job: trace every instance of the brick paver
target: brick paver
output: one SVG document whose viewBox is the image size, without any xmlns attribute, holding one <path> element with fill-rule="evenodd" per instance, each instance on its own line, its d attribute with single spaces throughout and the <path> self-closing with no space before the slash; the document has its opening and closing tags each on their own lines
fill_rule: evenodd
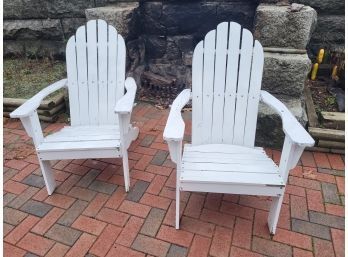
<svg viewBox="0 0 348 257">
<path fill-rule="evenodd" d="M 199 256 L 250 256 L 254 257 L 269 256 L 288 256 L 307 257 L 328 256 L 339 257 L 344 256 L 344 155 L 313 152 L 305 152 L 299 165 L 291 171 L 278 225 L 278 229 L 275 236 L 270 236 L 267 225 L 267 219 L 270 202 L 268 198 L 261 197 L 185 192 L 181 194 L 181 230 L 174 229 L 175 208 L 175 165 L 169 160 L 168 149 L 162 138 L 163 130 L 169 110 L 158 110 L 149 104 L 139 103 L 133 113 L 133 120 L 140 129 L 140 136 L 130 147 L 129 152 L 131 184 L 130 192 L 125 194 L 123 180 L 122 161 L 118 159 L 66 160 L 53 162 L 54 171 L 58 186 L 51 196 L 47 195 L 33 145 L 18 120 L 7 120 L 4 125 L 4 204 L 4 257 L 19 256 L 113 256 L 166 256 L 170 257 Z M 63 127 L 62 123 L 44 124 L 45 132 L 55 131 Z M 279 162 L 281 151 L 266 149 L 270 157 Z M 20 151 L 13 150 L 21 147 Z"/>
</svg>

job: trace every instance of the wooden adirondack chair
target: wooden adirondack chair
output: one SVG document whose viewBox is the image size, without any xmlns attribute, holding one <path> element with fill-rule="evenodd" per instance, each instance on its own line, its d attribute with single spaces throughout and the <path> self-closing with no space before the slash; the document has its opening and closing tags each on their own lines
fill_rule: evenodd
<svg viewBox="0 0 348 257">
<path fill-rule="evenodd" d="M 168 143 L 171 158 L 177 165 L 176 208 L 176 228 L 179 229 L 179 219 L 180 191 L 190 191 L 271 196 L 273 198 L 268 219 L 268 223 L 271 234 L 275 233 L 289 171 L 295 167 L 305 147 L 314 145 L 314 141 L 283 103 L 278 100 L 266 91 L 261 90 L 264 56 L 262 47 L 258 40 L 254 41 L 251 32 L 241 28 L 240 24 L 223 22 L 205 36 L 204 41 L 199 42 L 194 51 L 192 67 L 192 92 L 188 89 L 181 92 L 173 103 L 164 132 L 164 138 Z M 258 108 L 258 104 L 260 100 L 267 104 L 281 116 L 285 138 L 279 167 L 268 157 L 263 149 L 254 145 Z M 192 99 L 192 144 L 186 144 L 182 154 L 182 143 L 185 126 L 181 116 L 181 110 L 190 99 Z"/>
<path fill-rule="evenodd" d="M 126 192 L 130 186 L 127 149 L 132 141 L 138 137 L 139 129 L 130 125 L 130 118 L 134 102 L 136 87 L 134 79 L 130 77 L 125 80 L 126 51 L 124 39 L 119 35 L 114 27 L 101 20 L 91 20 L 84 26 L 78 28 L 76 34 L 69 39 L 66 50 L 67 78 L 54 83 L 41 91 L 11 113 L 11 118 L 20 118 L 27 133 L 33 139 L 47 190 L 49 195 L 53 193 L 56 185 L 49 160 L 122 157 Z M 70 107 L 71 126 L 67 126 L 55 133 L 44 137 L 41 128 L 37 112 L 40 102 L 47 96 L 58 89 L 68 87 Z M 127 93 L 123 94 L 126 87 Z"/>
</svg>

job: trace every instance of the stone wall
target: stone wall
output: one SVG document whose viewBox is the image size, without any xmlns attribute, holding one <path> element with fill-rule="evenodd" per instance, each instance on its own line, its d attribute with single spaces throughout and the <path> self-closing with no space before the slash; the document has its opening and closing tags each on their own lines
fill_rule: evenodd
<svg viewBox="0 0 348 257">
<path fill-rule="evenodd" d="M 139 2 L 130 0 L 56 0 L 4 0 L 3 6 L 4 10 L 4 56 L 23 55 L 35 57 L 47 56 L 57 58 L 64 58 L 65 42 L 81 24 L 85 23 L 85 10 L 89 8 L 104 6 L 121 2 Z M 245 27 L 251 27 L 253 19 L 253 10 L 259 2 L 282 4 L 288 0 L 250 0 L 246 1 L 240 0 L 220 0 L 202 1 L 194 0 L 184 1 L 171 1 L 140 1 L 141 9 L 145 19 L 143 23 L 144 28 L 143 32 L 148 33 L 147 41 L 147 49 L 163 45 L 163 40 L 156 39 L 155 35 L 162 36 L 168 24 L 168 34 L 178 29 L 174 23 L 180 19 L 187 29 L 181 32 L 186 35 L 193 31 L 195 35 L 192 43 L 205 30 L 213 27 L 213 25 L 221 20 L 228 20 L 229 17 L 233 17 Z M 333 49 L 342 49 L 344 45 L 344 0 L 289 0 L 289 2 L 297 2 L 313 7 L 318 13 L 318 24 L 310 41 L 308 49 L 311 57 L 322 47 Z M 170 19 L 161 19 L 165 24 L 155 24 L 163 11 Z M 182 16 L 172 19 L 169 14 L 182 10 Z M 150 58 L 161 59 L 161 53 L 157 53 Z M 202 18 L 205 25 L 195 31 L 197 24 L 201 25 Z M 169 38 L 170 46 L 175 42 L 175 38 Z M 193 20 L 186 16 L 188 14 L 198 18 Z M 190 11 L 190 6 L 197 11 Z M 186 47 L 188 39 L 184 38 Z M 201 12 L 202 16 L 194 15 Z"/>
<path fill-rule="evenodd" d="M 191 69 L 192 53 L 195 45 L 204 38 L 205 34 L 223 21 L 234 21 L 254 32 L 255 38 L 260 40 L 265 48 L 265 66 L 262 87 L 282 100 L 302 124 L 306 124 L 307 118 L 304 110 L 303 95 L 304 82 L 310 69 L 311 63 L 304 48 L 312 50 L 328 44 L 321 39 L 328 38 L 331 47 L 335 47 L 344 41 L 340 33 L 345 26 L 341 25 L 343 0 L 297 0 L 299 2 L 313 6 L 319 11 L 318 28 L 314 31 L 317 20 L 317 12 L 309 6 L 297 6 L 298 10 L 290 10 L 289 5 L 284 5 L 285 0 L 220 0 L 204 1 L 192 0 L 183 2 L 179 0 L 167 1 L 162 0 L 152 1 L 82 0 L 4 0 L 4 56 L 23 55 L 38 57 L 48 56 L 56 58 L 64 58 L 66 40 L 87 20 L 101 18 L 114 25 L 125 38 L 127 46 L 127 71 L 136 79 L 139 86 L 142 74 L 146 71 L 167 78 L 175 78 L 177 84 L 187 87 L 191 87 Z M 256 143 L 264 145 L 281 145 L 282 137 L 281 121 L 275 113 L 265 106 L 260 105 Z M 287 51 L 296 48 L 295 52 Z"/>
</svg>

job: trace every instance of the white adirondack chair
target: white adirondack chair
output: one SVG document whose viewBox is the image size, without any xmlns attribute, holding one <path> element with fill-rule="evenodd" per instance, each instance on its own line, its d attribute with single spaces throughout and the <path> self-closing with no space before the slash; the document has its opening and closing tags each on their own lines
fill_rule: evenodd
<svg viewBox="0 0 348 257">
<path fill-rule="evenodd" d="M 262 47 L 258 40 L 254 41 L 251 32 L 241 28 L 240 24 L 223 22 L 205 36 L 204 41 L 199 42 L 194 51 L 192 67 L 192 92 L 188 89 L 181 92 L 173 103 L 164 132 L 164 138 L 168 143 L 171 158 L 177 165 L 176 206 L 176 228 L 179 229 L 179 221 L 180 191 L 194 191 L 271 196 L 273 200 L 271 206 L 268 219 L 268 223 L 271 234 L 275 233 L 289 171 L 296 165 L 305 147 L 314 145 L 314 141 L 292 114 L 281 102 L 265 91 L 261 90 L 264 56 Z M 262 148 L 254 146 L 258 108 L 258 104 L 260 100 L 267 104 L 281 116 L 285 135 L 285 139 L 279 167 L 268 157 Z M 181 110 L 190 99 L 192 99 L 192 144 L 185 145 L 182 154 L 182 146 L 185 124 L 181 116 Z"/>
<path fill-rule="evenodd" d="M 91 20 L 84 26 L 78 28 L 76 34 L 69 39 L 66 49 L 67 79 L 60 80 L 44 89 L 30 99 L 12 113 L 11 118 L 20 118 L 27 133 L 33 139 L 47 190 L 50 196 L 53 192 L 56 186 L 49 160 L 122 157 L 126 192 L 130 186 L 127 150 L 130 144 L 138 135 L 140 129 L 130 126 L 130 118 L 134 102 L 136 87 L 134 79 L 130 77 L 125 80 L 126 51 L 124 39 L 119 35 L 114 27 L 101 20 Z M 71 126 L 67 126 L 54 134 L 44 137 L 41 128 L 37 112 L 40 102 L 47 96 L 58 89 L 68 87 L 70 107 Z M 127 93 L 123 94 L 126 87 Z"/>
</svg>

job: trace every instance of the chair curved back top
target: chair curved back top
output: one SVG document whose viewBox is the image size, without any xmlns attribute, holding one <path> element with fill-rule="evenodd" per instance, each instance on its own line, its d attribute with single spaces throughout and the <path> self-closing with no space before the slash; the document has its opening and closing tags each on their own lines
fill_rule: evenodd
<svg viewBox="0 0 348 257">
<path fill-rule="evenodd" d="M 259 103 L 264 60 L 263 49 L 259 41 L 253 39 L 251 32 L 246 29 L 241 29 L 240 25 L 234 22 L 223 22 L 218 25 L 216 30 L 209 31 L 203 40 L 197 44 L 193 54 L 192 73 L 192 144 L 199 145 L 199 144 L 222 143 L 250 146 L 254 146 L 257 116 Z"/>
<path fill-rule="evenodd" d="M 76 34 L 69 38 L 66 48 L 66 57 L 71 123 L 72 126 L 85 125 L 97 125 L 118 124 L 118 120 L 114 110 L 115 104 L 124 94 L 125 69 L 126 61 L 126 51 L 124 39 L 119 35 L 114 27 L 108 24 L 103 20 L 92 20 L 77 29 Z"/>
</svg>

